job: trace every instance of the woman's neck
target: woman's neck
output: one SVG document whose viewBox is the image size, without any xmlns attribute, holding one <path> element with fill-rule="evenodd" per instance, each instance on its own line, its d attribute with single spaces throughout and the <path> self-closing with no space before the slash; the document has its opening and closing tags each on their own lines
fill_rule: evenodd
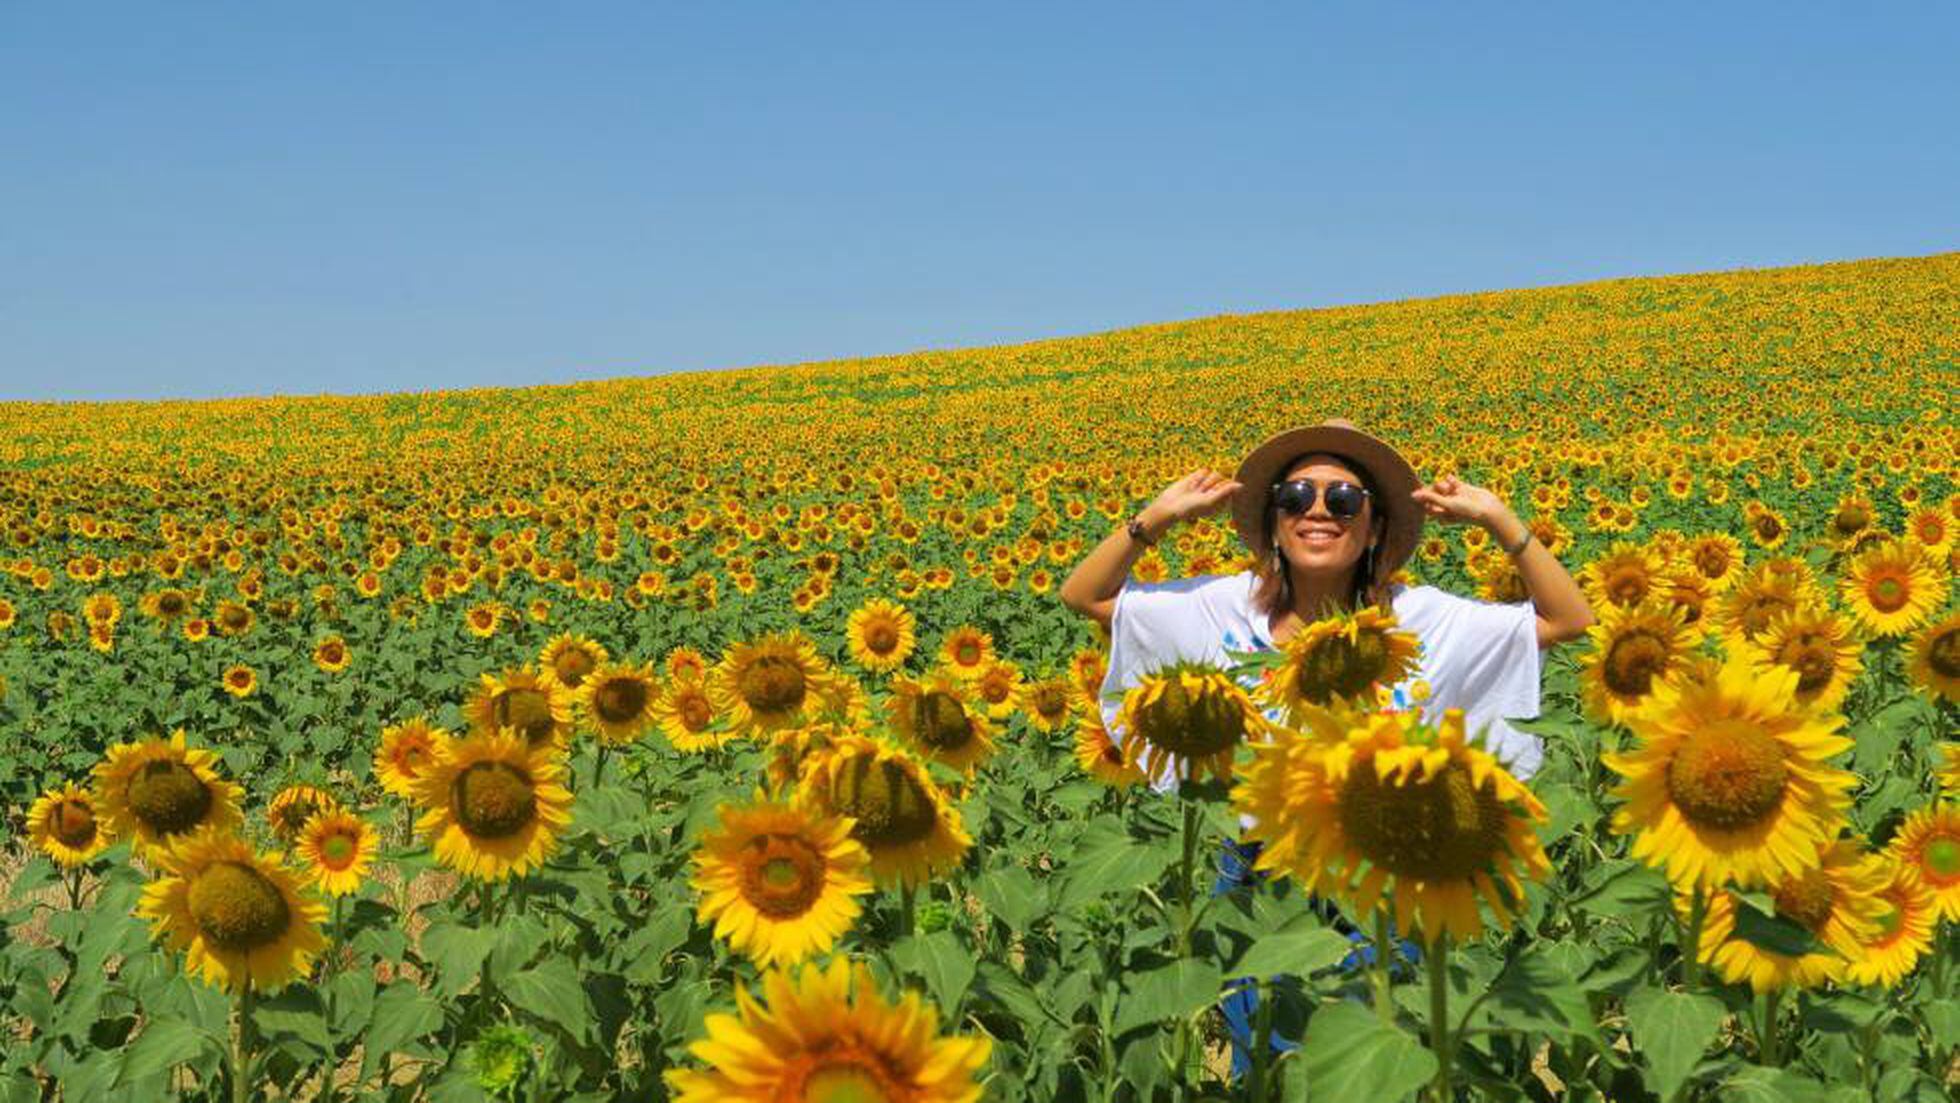
<svg viewBox="0 0 1960 1103">
<path fill-rule="evenodd" d="M 1327 615 L 1333 611 L 1346 608 L 1353 585 L 1354 573 L 1352 568 L 1335 575 L 1319 574 L 1304 576 L 1297 570 L 1289 568 L 1293 611 L 1303 622 L 1311 622 Z"/>
</svg>

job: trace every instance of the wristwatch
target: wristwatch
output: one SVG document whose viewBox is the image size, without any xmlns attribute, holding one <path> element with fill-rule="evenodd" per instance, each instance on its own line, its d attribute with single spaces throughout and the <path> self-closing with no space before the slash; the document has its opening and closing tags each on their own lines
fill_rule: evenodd
<svg viewBox="0 0 1960 1103">
<path fill-rule="evenodd" d="M 1145 537 L 1145 528 L 1139 517 L 1132 517 L 1126 527 L 1128 533 L 1134 540 L 1147 546 L 1153 546 L 1156 542 Z"/>
<path fill-rule="evenodd" d="M 1521 553 L 1534 537 L 1533 531 L 1528 526 L 1523 536 L 1512 547 L 1499 547 L 1510 557 L 1514 557 Z"/>
</svg>

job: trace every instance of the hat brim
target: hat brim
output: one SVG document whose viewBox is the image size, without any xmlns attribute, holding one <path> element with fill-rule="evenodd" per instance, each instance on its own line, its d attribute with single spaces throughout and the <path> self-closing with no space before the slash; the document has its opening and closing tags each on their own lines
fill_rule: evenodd
<svg viewBox="0 0 1960 1103">
<path fill-rule="evenodd" d="M 1271 484 L 1284 474 L 1283 467 L 1296 457 L 1311 452 L 1335 453 L 1361 465 L 1376 491 L 1373 505 L 1387 520 L 1377 565 L 1378 578 L 1386 579 L 1407 562 L 1417 548 L 1426 514 L 1411 494 L 1422 484 L 1411 465 L 1392 446 L 1358 429 L 1326 424 L 1292 429 L 1273 436 L 1254 449 L 1241 464 L 1235 477 L 1242 486 L 1233 498 L 1233 522 L 1243 542 L 1256 554 L 1270 547 L 1272 536 L 1265 519 Z"/>
</svg>

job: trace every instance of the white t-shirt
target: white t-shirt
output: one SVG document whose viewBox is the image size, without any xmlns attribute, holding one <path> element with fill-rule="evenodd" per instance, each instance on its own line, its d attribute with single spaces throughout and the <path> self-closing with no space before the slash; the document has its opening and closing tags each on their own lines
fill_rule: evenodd
<svg viewBox="0 0 1960 1103">
<path fill-rule="evenodd" d="M 1416 674 L 1392 689 L 1394 709 L 1416 708 L 1410 689 L 1417 679 L 1427 682 L 1430 696 L 1420 706 L 1424 720 L 1437 722 L 1446 708 L 1462 708 L 1470 734 L 1488 728 L 1484 744 L 1519 780 L 1529 779 L 1542 762 L 1542 743 L 1537 737 L 1509 726 L 1506 718 L 1527 719 L 1539 716 L 1540 653 L 1537 641 L 1535 611 L 1529 603 L 1497 604 L 1462 598 L 1430 586 L 1396 587 L 1391 590 L 1391 606 L 1401 628 L 1415 634 L 1420 644 Z M 1252 606 L 1255 575 L 1250 571 L 1232 575 L 1208 575 L 1151 583 L 1128 580 L 1118 594 L 1112 617 L 1108 670 L 1099 692 L 1100 711 L 1112 737 L 1120 743 L 1124 734 L 1115 723 L 1126 691 L 1150 672 L 1177 660 L 1234 665 L 1226 651 L 1271 650 L 1267 617 Z M 1175 785 L 1168 773 L 1151 783 L 1161 791 Z M 1258 688 L 1257 674 L 1247 673 L 1240 679 L 1249 691 Z M 1264 714 L 1270 719 L 1280 719 L 1276 706 Z"/>
</svg>

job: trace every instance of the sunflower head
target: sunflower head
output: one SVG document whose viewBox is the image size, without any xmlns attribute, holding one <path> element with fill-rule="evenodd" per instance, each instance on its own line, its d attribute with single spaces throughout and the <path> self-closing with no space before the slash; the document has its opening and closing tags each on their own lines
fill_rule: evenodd
<svg viewBox="0 0 1960 1103">
<path fill-rule="evenodd" d="M 373 826 L 346 809 L 338 808 L 318 813 L 309 819 L 298 832 L 296 851 L 313 883 L 330 895 L 339 896 L 356 893 L 378 849 L 379 837 Z"/>
<path fill-rule="evenodd" d="M 608 660 L 608 652 L 602 645 L 586 637 L 563 633 L 550 640 L 539 654 L 538 663 L 543 675 L 569 690 L 578 690 L 587 677 Z"/>
<path fill-rule="evenodd" d="M 944 666 L 962 678 L 977 678 L 995 658 L 992 637 L 981 629 L 970 625 L 962 625 L 950 630 L 942 641 L 938 658 Z"/>
<path fill-rule="evenodd" d="M 651 666 L 614 663 L 598 666 L 582 678 L 579 695 L 585 711 L 603 741 L 616 744 L 628 742 L 638 737 L 654 721 L 655 713 L 654 704 L 660 693 Z"/>
<path fill-rule="evenodd" d="M 804 718 L 804 710 L 818 698 L 820 684 L 829 672 L 815 651 L 814 643 L 799 630 L 766 635 L 756 641 L 736 643 L 715 667 L 710 683 L 717 710 L 730 717 L 737 734 L 759 735 L 794 726 Z"/>
<path fill-rule="evenodd" d="M 339 809 L 339 802 L 330 794 L 312 785 L 296 784 L 283 787 L 268 805 L 266 812 L 267 822 L 282 842 L 292 846 L 306 822 L 318 814 Z"/>
<path fill-rule="evenodd" d="M 326 947 L 321 927 L 326 915 L 326 905 L 301 889 L 300 879 L 279 853 L 260 854 L 228 831 L 205 827 L 177 837 L 154 854 L 165 874 L 145 888 L 137 913 L 152 922 L 153 935 L 186 954 L 185 971 L 201 975 L 210 984 L 231 991 L 273 991 L 308 974 L 312 958 Z"/>
<path fill-rule="evenodd" d="M 830 949 L 861 912 L 856 898 L 871 891 L 868 851 L 850 835 L 852 820 L 828 815 L 810 802 L 773 802 L 759 793 L 748 803 L 718 808 L 719 826 L 705 835 L 695 857 L 694 887 L 702 894 L 698 914 L 703 923 L 713 923 L 717 934 L 761 967 L 793 963 Z"/>
<path fill-rule="evenodd" d="M 97 801 L 92 790 L 71 782 L 46 790 L 29 808 L 27 819 L 28 834 L 34 845 L 65 869 L 86 863 L 102 853 L 112 842 L 111 832 L 98 813 Z"/>
<path fill-rule="evenodd" d="M 1896 636 L 1917 627 L 1945 602 L 1949 586 L 1947 575 L 1934 571 L 1923 548 L 1912 540 L 1886 540 L 1875 543 L 1853 558 L 1840 584 L 1846 606 L 1863 626 L 1878 636 Z"/>
<path fill-rule="evenodd" d="M 178 729 L 167 740 L 153 737 L 136 744 L 116 744 L 95 768 L 96 790 L 112 834 L 130 838 L 138 851 L 150 856 L 174 837 L 204 826 L 233 831 L 243 822 L 237 804 L 243 788 L 222 779 L 216 771 L 217 755 L 206 749 L 188 747 L 184 731 Z"/>
<path fill-rule="evenodd" d="M 1889 877 L 1884 861 L 1864 851 L 1861 841 L 1848 838 L 1822 845 L 1800 873 L 1787 874 L 1769 884 L 1776 915 L 1807 930 L 1819 944 L 1813 952 L 1786 955 L 1735 936 L 1737 903 L 1731 893 L 1719 890 L 1710 897 L 1699 948 L 1700 956 L 1730 983 L 1747 983 L 1758 992 L 1795 988 L 1809 988 L 1843 978 L 1850 964 L 1865 960 L 1865 945 L 1879 935 L 1886 905 L 1881 895 Z"/>
<path fill-rule="evenodd" d="M 1595 604 L 1629 607 L 1643 603 L 1656 589 L 1665 571 L 1665 561 L 1652 548 L 1618 541 L 1600 558 L 1587 565 L 1581 572 L 1579 581 Z"/>
<path fill-rule="evenodd" d="M 1960 611 L 1955 611 L 1932 623 L 1915 635 L 1911 645 L 1908 669 L 1911 682 L 1929 697 L 1951 704 L 1960 704 Z"/>
<path fill-rule="evenodd" d="M 661 732 L 675 749 L 685 753 L 695 753 L 721 746 L 735 735 L 731 730 L 716 728 L 717 713 L 711 690 L 699 679 L 675 678 L 667 683 L 653 703 L 654 719 Z"/>
<path fill-rule="evenodd" d="M 1848 965 L 1845 978 L 1853 983 L 1889 987 L 1896 985 L 1913 971 L 1921 957 L 1932 949 L 1938 913 L 1934 894 L 1915 869 L 1887 854 L 1883 859 L 1885 874 L 1884 886 L 1876 894 L 1885 907 L 1875 916 L 1874 931 L 1861 947 L 1861 954 Z"/>
<path fill-rule="evenodd" d="M 1641 706 L 1669 674 L 1680 668 L 1692 642 L 1681 611 L 1658 599 L 1631 606 L 1605 606 L 1600 621 L 1587 630 L 1594 647 L 1582 670 L 1582 683 L 1587 714 L 1600 723 L 1621 723 L 1634 710 Z"/>
<path fill-rule="evenodd" d="M 799 798 L 811 801 L 832 815 L 853 819 L 852 835 L 869 850 L 873 874 L 880 883 L 916 885 L 959 866 L 971 844 L 960 817 L 919 760 L 896 747 L 858 735 L 846 735 L 807 761 L 799 785 Z"/>
<path fill-rule="evenodd" d="M 1960 802 L 1934 802 L 1907 815 L 1888 847 L 1888 854 L 1900 864 L 1909 868 L 1933 894 L 1935 908 L 1940 919 L 1960 920 Z"/>
<path fill-rule="evenodd" d="M 995 750 L 990 722 L 976 694 L 974 684 L 943 668 L 936 668 L 921 678 L 895 678 L 887 705 L 893 730 L 923 757 L 938 761 L 969 774 Z"/>
<path fill-rule="evenodd" d="M 1062 677 L 1049 677 L 1023 683 L 1018 695 L 1019 705 L 1033 727 L 1041 732 L 1052 732 L 1063 726 L 1075 708 L 1074 686 Z"/>
<path fill-rule="evenodd" d="M 425 809 L 417 829 L 434 843 L 437 860 L 465 875 L 484 880 L 499 880 L 540 865 L 556 847 L 559 834 L 569 822 L 572 795 L 561 783 L 565 773 L 562 749 L 550 743 L 534 744 L 514 728 L 475 733 L 445 743 L 432 767 L 415 781 L 415 801 Z"/>
<path fill-rule="evenodd" d="M 1757 665 L 1748 654 L 1736 654 L 1721 664 L 1692 663 L 1624 719 L 1636 738 L 1630 751 L 1602 756 L 1603 763 L 1626 779 L 1614 792 L 1627 802 L 1613 816 L 1613 830 L 1634 835 L 1633 855 L 1663 869 L 1676 884 L 1715 887 L 1733 881 L 1745 888 L 1797 876 L 1842 826 L 1855 776 L 1829 763 L 1852 744 L 1838 732 L 1843 718 L 1798 702 L 1795 670 Z"/>
<path fill-rule="evenodd" d="M 473 732 L 489 732 L 501 729 L 514 729 L 535 745 L 565 745 L 569 740 L 573 722 L 572 694 L 559 683 L 528 667 L 505 669 L 495 675 L 485 673 L 465 706 L 464 711 Z"/>
<path fill-rule="evenodd" d="M 1371 701 L 1377 688 L 1395 685 L 1415 672 L 1419 645 L 1414 634 L 1401 630 L 1393 613 L 1378 607 L 1369 607 L 1350 613 L 1341 613 L 1303 626 L 1280 647 L 1285 657 L 1277 672 L 1261 691 L 1264 703 L 1281 705 L 1290 721 L 1295 721 L 1306 706 L 1327 706 L 1340 701 L 1363 703 Z"/>
<path fill-rule="evenodd" d="M 1086 712 L 1076 729 L 1074 751 L 1077 764 L 1093 778 L 1111 787 L 1122 788 L 1143 782 L 1146 776 L 1138 765 L 1127 758 L 1118 743 L 1111 738 L 1098 711 L 1091 709 Z"/>
<path fill-rule="evenodd" d="M 374 771 L 383 788 L 394 795 L 409 799 L 413 798 L 415 780 L 432 765 L 443 744 L 452 737 L 449 733 L 433 726 L 423 717 L 418 716 L 400 724 L 384 728 L 375 754 Z"/>
<path fill-rule="evenodd" d="M 902 665 L 916 648 L 915 617 L 899 603 L 875 597 L 849 616 L 846 627 L 847 644 L 852 660 L 873 673 L 888 672 Z"/>
<path fill-rule="evenodd" d="M 1861 668 L 1861 646 L 1853 636 L 1853 629 L 1820 602 L 1809 601 L 1773 618 L 1757 639 L 1753 655 L 1759 663 L 1783 667 L 1799 674 L 1795 692 L 1799 702 L 1825 710 L 1838 707 Z"/>
</svg>

